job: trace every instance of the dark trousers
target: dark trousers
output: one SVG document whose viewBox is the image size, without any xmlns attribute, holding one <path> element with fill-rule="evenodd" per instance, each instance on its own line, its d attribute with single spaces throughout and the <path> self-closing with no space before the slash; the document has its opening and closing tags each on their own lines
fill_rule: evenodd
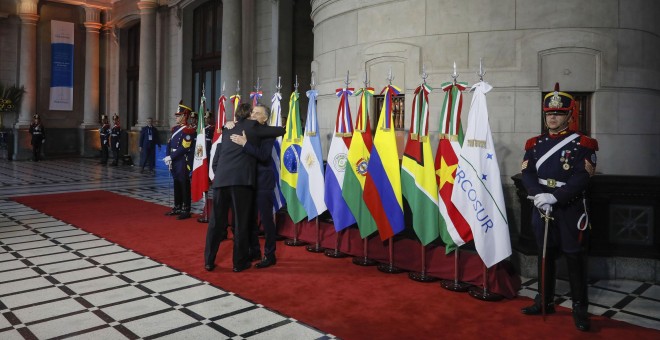
<svg viewBox="0 0 660 340">
<path fill-rule="evenodd" d="M 141 169 L 144 170 L 145 166 L 148 166 L 149 170 L 153 170 L 155 165 L 155 155 L 156 151 L 154 146 L 150 146 L 146 147 L 142 148 L 140 163 Z"/>
<path fill-rule="evenodd" d="M 113 160 L 112 164 L 115 165 L 117 165 L 118 164 L 119 154 L 120 149 L 118 148 L 112 147 L 113 155 Z"/>
<path fill-rule="evenodd" d="M 241 267 L 249 263 L 250 227 L 252 224 L 252 208 L 254 191 L 251 186 L 229 186 L 220 188 L 213 188 L 214 207 L 207 231 L 205 254 L 205 264 L 210 265 L 214 263 L 220 243 L 226 236 L 226 228 L 228 224 L 228 214 L 230 208 L 233 212 L 234 222 L 233 267 Z"/>
<path fill-rule="evenodd" d="M 33 161 L 39 161 L 41 152 L 42 143 L 40 141 L 38 142 L 33 142 L 32 145 L 33 157 Z"/>
<path fill-rule="evenodd" d="M 267 257 L 274 256 L 276 248 L 276 228 L 273 217 L 273 189 L 269 190 L 258 190 L 256 197 L 256 205 L 261 223 L 264 231 L 265 240 L 264 251 L 264 256 Z M 258 232 L 258 227 L 256 227 L 256 228 Z"/>
<path fill-rule="evenodd" d="M 107 163 L 109 156 L 109 148 L 106 143 L 101 146 L 101 164 L 107 164 Z"/>
<path fill-rule="evenodd" d="M 191 185 L 189 176 L 181 179 L 174 178 L 174 204 L 176 208 L 180 208 L 184 210 L 190 211 L 191 201 Z"/>
</svg>

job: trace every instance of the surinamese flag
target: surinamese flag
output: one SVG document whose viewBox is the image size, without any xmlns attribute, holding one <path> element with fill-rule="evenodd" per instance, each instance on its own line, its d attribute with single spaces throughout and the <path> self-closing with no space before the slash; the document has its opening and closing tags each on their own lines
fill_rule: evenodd
<svg viewBox="0 0 660 340">
<path fill-rule="evenodd" d="M 345 175 L 348 170 L 349 172 L 348 153 L 353 129 L 352 120 L 348 98 L 353 92 L 353 88 L 336 89 L 336 93 L 340 100 L 336 120 L 335 127 L 328 154 L 325 175 L 325 201 L 333 220 L 334 227 L 337 232 L 342 230 L 351 225 L 357 222 L 342 195 Z"/>
<path fill-rule="evenodd" d="M 363 198 L 376 223 L 381 240 L 387 240 L 404 229 L 403 206 L 401 188 L 401 177 L 395 133 L 393 123 L 392 106 L 393 96 L 399 94 L 399 89 L 389 84 L 381 93 L 385 94 L 384 101 L 379 120 L 370 157 L 364 190 Z"/>
<path fill-rule="evenodd" d="M 435 161 L 436 179 L 438 185 L 439 201 L 439 209 L 441 217 L 440 229 L 440 235 L 446 246 L 446 254 L 472 239 L 472 234 L 469 226 L 465 219 L 452 203 L 451 199 L 458 162 L 458 157 L 464 137 L 461 124 L 462 92 L 466 89 L 467 83 L 454 82 L 442 83 L 442 88 L 446 93 L 441 111 L 439 144 L 437 148 Z"/>
<path fill-rule="evenodd" d="M 487 104 L 485 94 L 491 90 L 492 86 L 482 81 L 473 86 L 474 94 L 472 98 L 464 144 L 461 150 L 453 188 L 452 201 L 471 227 L 476 249 L 485 264 L 489 268 L 512 254 L 509 231 L 500 173 L 489 123 Z"/>
<path fill-rule="evenodd" d="M 422 244 L 426 245 L 438 238 L 440 233 L 439 222 L 438 194 L 435 173 L 433 154 L 428 134 L 428 123 L 429 111 L 428 95 L 432 89 L 425 82 L 415 90 L 410 130 L 402 161 L 401 176 L 402 194 L 409 204 L 412 214 L 412 221 L 413 227 Z"/>
<path fill-rule="evenodd" d="M 318 128 L 316 101 L 318 91 L 314 90 L 310 90 L 306 93 L 309 99 L 306 124 L 305 129 L 300 156 L 300 163 L 296 190 L 297 196 L 305 209 L 309 221 L 327 210 L 324 199 L 325 193 L 323 167 L 323 160 L 321 150 L 321 143 Z"/>
<path fill-rule="evenodd" d="M 280 180 L 281 172 L 281 164 L 280 157 L 282 141 L 282 137 L 277 137 L 274 142 L 272 153 L 272 160 L 273 158 L 272 166 L 275 182 L 275 187 L 273 191 L 273 205 L 274 203 L 273 211 L 276 212 L 286 205 L 286 201 L 282 193 Z M 281 101 L 282 97 L 280 92 L 276 92 L 271 99 L 271 114 L 268 123 L 269 126 L 281 126 Z"/>
<path fill-rule="evenodd" d="M 194 157 L 192 173 L 191 192 L 191 198 L 193 202 L 199 201 L 203 196 L 203 194 L 209 189 L 209 178 L 208 161 L 206 147 L 206 141 L 204 125 L 202 124 L 198 124 L 197 129 L 197 135 L 194 153 Z M 203 117 L 205 111 L 206 99 L 203 92 L 202 93 L 199 110 L 199 117 Z"/>
<path fill-rule="evenodd" d="M 226 109 L 225 105 L 226 101 L 224 94 L 218 99 L 218 113 L 216 117 L 215 127 L 214 134 L 212 139 L 212 143 L 209 160 L 212 162 L 216 150 L 222 140 L 221 136 L 223 127 L 226 122 Z M 210 163 L 209 167 L 209 177 L 211 181 L 213 180 L 215 175 L 214 172 L 215 171 L 212 166 Z"/>
<path fill-rule="evenodd" d="M 298 101 L 299 95 L 298 91 L 291 94 L 289 105 L 289 112 L 286 125 L 286 132 L 282 141 L 281 168 L 281 178 L 280 180 L 282 192 L 287 202 L 287 211 L 293 222 L 297 223 L 306 217 L 306 212 L 296 193 L 298 176 L 299 172 L 302 137 L 302 132 L 299 114 L 299 103 Z"/>
<path fill-rule="evenodd" d="M 369 119 L 369 98 L 374 96 L 374 88 L 360 88 L 355 94 L 361 96 L 356 122 L 347 156 L 347 162 L 342 191 L 342 195 L 358 224 L 358 228 L 363 239 L 371 235 L 377 230 L 376 223 L 363 198 L 363 195 L 370 158 L 370 154 L 373 144 Z"/>
</svg>

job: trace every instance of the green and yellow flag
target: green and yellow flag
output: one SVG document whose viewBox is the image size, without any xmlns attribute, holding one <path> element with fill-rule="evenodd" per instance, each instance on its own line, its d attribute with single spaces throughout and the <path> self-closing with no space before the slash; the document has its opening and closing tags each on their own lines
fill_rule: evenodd
<svg viewBox="0 0 660 340">
<path fill-rule="evenodd" d="M 342 190 L 342 195 L 357 222 L 361 237 L 366 238 L 377 230 L 375 221 L 363 199 L 363 194 L 370 154 L 373 144 L 369 121 L 368 109 L 369 105 L 369 97 L 373 96 L 374 92 L 374 88 L 362 88 L 355 93 L 355 95 L 361 94 L 360 104 L 353 133 L 351 142 L 347 156 L 348 161 L 347 168 L 344 178 Z"/>
<path fill-rule="evenodd" d="M 300 165 L 300 159 L 302 140 L 302 131 L 299 113 L 299 93 L 294 91 L 291 95 L 289 105 L 289 111 L 286 124 L 286 133 L 283 138 L 281 152 L 281 175 L 280 180 L 282 192 L 286 200 L 288 213 L 294 223 L 298 223 L 307 216 L 306 212 L 296 193 L 298 177 L 298 172 Z"/>
</svg>

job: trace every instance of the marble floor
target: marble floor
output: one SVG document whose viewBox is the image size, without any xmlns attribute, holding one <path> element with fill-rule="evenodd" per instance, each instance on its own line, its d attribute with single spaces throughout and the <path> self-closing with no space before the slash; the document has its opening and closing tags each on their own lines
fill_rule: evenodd
<svg viewBox="0 0 660 340">
<path fill-rule="evenodd" d="M 227 291 L 93 235 L 11 200 L 7 197 L 89 190 L 105 190 L 159 204 L 170 205 L 171 180 L 165 168 L 157 168 L 155 174 L 141 174 L 138 167 L 125 166 L 111 167 L 99 165 L 97 161 L 89 159 L 63 159 L 38 162 L 10 162 L 0 159 L 0 315 L 0 339 L 42 339 L 51 338 L 148 339 L 161 338 L 182 339 L 331 339 L 335 337 Z M 660 283 L 624 280 L 602 280 L 590 282 L 590 313 L 641 326 L 660 330 Z M 556 300 L 563 306 L 571 308 L 567 281 L 558 280 Z M 533 297 L 537 293 L 536 279 L 522 278 L 521 296 Z M 202 207 L 198 203 L 194 208 L 198 213 Z"/>
</svg>

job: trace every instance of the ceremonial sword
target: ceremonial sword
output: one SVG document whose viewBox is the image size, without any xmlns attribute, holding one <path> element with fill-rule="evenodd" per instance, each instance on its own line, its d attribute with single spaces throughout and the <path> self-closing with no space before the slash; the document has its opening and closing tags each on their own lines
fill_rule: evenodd
<svg viewBox="0 0 660 340">
<path fill-rule="evenodd" d="M 546 296 L 545 287 L 546 258 L 547 242 L 548 235 L 549 221 L 553 219 L 550 215 L 551 209 L 551 205 L 545 210 L 545 214 L 541 213 L 541 216 L 544 220 L 544 235 L 542 252 L 541 277 L 541 287 L 540 291 L 541 299 L 541 308 L 543 320 L 545 321 L 546 311 L 545 294 Z M 527 199 L 533 200 L 535 196 L 528 196 Z"/>
</svg>

